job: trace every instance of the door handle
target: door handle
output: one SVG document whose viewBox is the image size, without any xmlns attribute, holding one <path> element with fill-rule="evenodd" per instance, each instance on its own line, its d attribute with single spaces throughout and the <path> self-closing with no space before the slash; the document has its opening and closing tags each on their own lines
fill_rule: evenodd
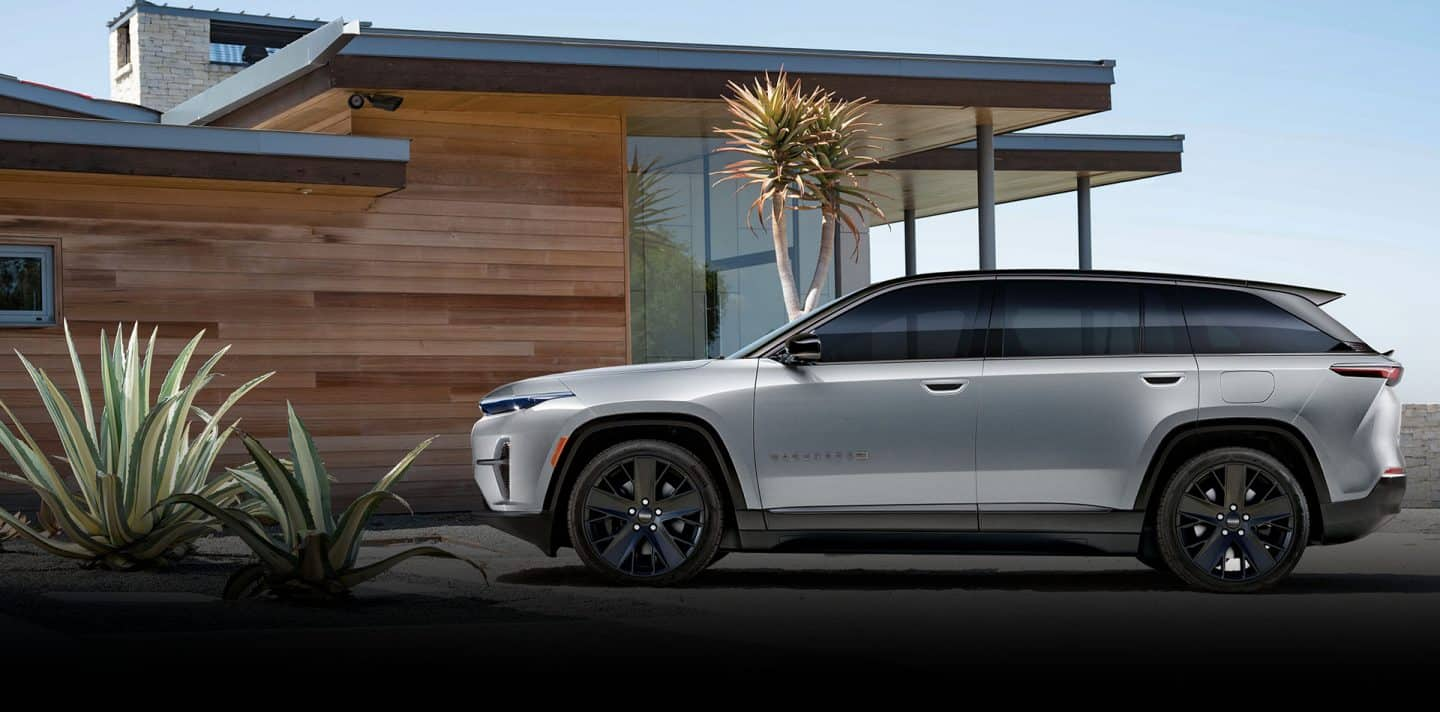
<svg viewBox="0 0 1440 712">
<path fill-rule="evenodd" d="M 1166 386 L 1175 385 L 1181 382 L 1184 377 L 1184 373 L 1174 372 L 1159 372 L 1155 373 L 1145 373 L 1140 376 L 1147 384 L 1154 386 Z"/>
<path fill-rule="evenodd" d="M 935 380 L 927 380 L 922 382 L 925 388 L 932 393 L 942 395 L 956 393 L 962 390 L 968 382 L 962 379 L 937 379 Z"/>
</svg>

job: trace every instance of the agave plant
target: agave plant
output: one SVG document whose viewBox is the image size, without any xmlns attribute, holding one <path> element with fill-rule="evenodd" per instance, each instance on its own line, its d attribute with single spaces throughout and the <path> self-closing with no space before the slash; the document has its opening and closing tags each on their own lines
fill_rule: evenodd
<svg viewBox="0 0 1440 712">
<path fill-rule="evenodd" d="M 192 338 L 174 360 L 152 400 L 152 366 L 157 332 L 153 331 L 142 356 L 136 326 L 126 341 L 120 328 L 107 354 L 107 335 L 101 331 L 102 407 L 97 418 L 85 374 L 67 324 L 64 331 L 81 405 L 80 413 L 46 372 L 16 352 L 35 385 L 65 454 L 56 460 L 67 470 L 68 478 L 47 458 L 32 436 L 2 401 L 0 408 L 13 425 L 13 431 L 0 420 L 0 445 L 20 469 L 20 475 L 0 473 L 0 478 L 29 486 L 42 500 L 45 524 L 59 530 L 59 536 L 48 536 L 14 513 L 0 509 L 0 521 L 47 552 L 115 569 L 129 569 L 163 563 L 186 553 L 194 539 L 218 529 L 217 524 L 200 510 L 177 503 L 156 506 L 178 494 L 193 493 L 214 501 L 258 511 L 256 502 L 246 503 L 246 488 L 233 476 L 209 477 L 216 458 L 235 426 L 221 427 L 223 417 L 238 400 L 272 374 L 266 374 L 246 382 L 230 394 L 213 414 L 195 407 L 197 395 L 216 377 L 213 370 L 229 347 L 222 348 L 201 365 L 187 385 L 183 379 L 204 331 Z"/>
<path fill-rule="evenodd" d="M 291 461 L 281 461 L 252 436 L 242 433 L 242 441 L 253 459 L 252 465 L 228 471 L 264 504 L 266 513 L 277 524 L 268 531 L 261 519 L 243 507 L 228 507 L 196 494 L 176 495 L 172 502 L 189 504 L 217 519 L 232 534 L 243 540 L 260 560 L 236 572 L 227 583 L 224 595 L 229 601 L 269 593 L 282 598 L 320 602 L 346 597 L 352 588 L 415 556 L 459 559 L 484 572 L 480 565 L 434 546 L 415 547 L 362 567 L 356 564 L 365 525 L 381 503 L 391 499 L 409 508 L 403 499 L 389 490 L 435 438 L 431 437 L 413 449 L 366 493 L 355 500 L 337 518 L 332 515 L 330 478 L 310 434 L 293 409 L 287 404 Z"/>
<path fill-rule="evenodd" d="M 4 522 L 0 522 L 0 551 L 4 551 L 3 544 L 20 536 L 19 530 L 9 524 Z M 28 524 L 28 520 L 22 515 L 16 515 L 16 517 L 21 523 Z"/>
<path fill-rule="evenodd" d="M 793 319 L 803 312 L 791 265 L 785 218 L 790 201 L 804 192 L 803 179 L 812 166 L 809 156 L 811 144 L 817 138 L 813 128 L 815 117 L 798 81 L 791 81 L 783 71 L 773 80 L 768 73 L 748 86 L 730 82 L 727 87 L 732 95 L 724 97 L 732 122 L 729 128 L 717 128 L 716 132 L 728 138 L 727 144 L 716 151 L 738 153 L 743 157 L 719 171 L 721 181 L 733 180 L 759 189 L 759 193 L 751 207 L 755 215 L 769 221 L 779 277 L 788 318 Z"/>
<path fill-rule="evenodd" d="M 875 194 L 862 183 L 861 178 L 865 169 L 879 162 L 865 153 L 873 148 L 868 139 L 869 131 L 880 124 L 864 120 L 867 109 L 875 101 L 863 99 L 843 100 L 830 93 L 813 92 L 806 101 L 813 120 L 809 127 L 816 137 L 808 143 L 807 160 L 811 169 L 805 172 L 801 198 L 820 210 L 822 217 L 822 233 L 816 268 L 803 304 L 804 311 L 809 312 L 817 306 L 831 263 L 838 224 L 842 221 L 856 238 L 854 257 L 858 258 L 862 230 L 855 220 L 867 213 L 883 218 L 883 212 L 873 198 Z"/>
</svg>

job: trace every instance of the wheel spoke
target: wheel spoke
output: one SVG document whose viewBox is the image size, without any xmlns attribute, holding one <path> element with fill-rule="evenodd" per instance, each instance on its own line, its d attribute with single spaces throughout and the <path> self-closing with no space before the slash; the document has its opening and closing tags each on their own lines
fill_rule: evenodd
<svg viewBox="0 0 1440 712">
<path fill-rule="evenodd" d="M 1188 494 L 1182 497 L 1179 508 L 1180 513 L 1210 522 L 1216 519 L 1215 515 L 1222 505 Z"/>
<path fill-rule="evenodd" d="M 1245 559 L 1249 561 L 1254 569 L 1253 575 L 1262 575 L 1275 566 L 1275 560 L 1262 541 L 1252 536 L 1238 537 L 1237 541 Z"/>
<path fill-rule="evenodd" d="M 1217 527 L 1212 532 L 1202 548 L 1192 559 L 1205 573 L 1212 573 L 1222 560 L 1225 552 L 1228 548 L 1230 537 L 1221 535 L 1221 529 Z"/>
<path fill-rule="evenodd" d="M 613 537 L 602 553 L 602 557 L 615 567 L 620 568 L 623 562 L 641 540 L 640 532 L 631 530 L 622 530 Z"/>
<path fill-rule="evenodd" d="M 663 527 L 651 533 L 649 538 L 664 562 L 666 569 L 672 569 L 679 566 L 687 557 L 681 552 L 669 531 Z"/>
<path fill-rule="evenodd" d="M 586 506 L 591 509 L 599 511 L 616 517 L 629 518 L 629 511 L 634 505 L 631 501 L 594 487 L 586 497 Z"/>
<path fill-rule="evenodd" d="M 1243 509 L 1250 517 L 1249 524 L 1255 526 L 1284 519 L 1292 516 L 1293 512 L 1289 498 L 1283 495 Z"/>
<path fill-rule="evenodd" d="M 656 459 L 649 457 L 638 457 L 632 463 L 634 482 L 634 493 L 636 499 L 648 499 L 653 502 L 656 498 L 655 493 L 657 463 Z"/>
<path fill-rule="evenodd" d="M 1224 502 L 1227 509 L 1234 507 L 1240 507 L 1244 505 L 1246 483 L 1245 466 L 1237 463 L 1230 463 L 1225 466 L 1224 475 Z"/>
<path fill-rule="evenodd" d="M 653 503 L 662 513 L 659 517 L 659 521 L 668 521 L 676 518 L 688 516 L 701 510 L 703 501 L 698 491 L 692 491 L 674 496 Z"/>
</svg>

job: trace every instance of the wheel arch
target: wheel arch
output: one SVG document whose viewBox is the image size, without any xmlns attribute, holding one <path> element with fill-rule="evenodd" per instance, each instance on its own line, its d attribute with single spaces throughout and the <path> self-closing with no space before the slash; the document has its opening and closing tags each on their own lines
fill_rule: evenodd
<svg viewBox="0 0 1440 712">
<path fill-rule="evenodd" d="M 698 416 L 680 413 L 654 412 L 605 416 L 588 421 L 576 428 L 566 441 L 550 479 L 545 498 L 545 509 L 550 512 L 552 541 L 555 547 L 569 545 L 566 502 L 578 476 L 590 457 L 615 444 L 635 439 L 656 439 L 674 443 L 689 450 L 716 473 L 724 484 L 721 495 L 729 529 L 734 529 L 737 510 L 743 509 L 746 501 L 733 460 L 714 426 Z"/>
<path fill-rule="evenodd" d="M 1223 446 L 1239 446 L 1252 447 L 1274 456 L 1293 471 L 1302 486 L 1311 514 L 1310 539 L 1317 540 L 1324 531 L 1322 506 L 1331 502 L 1322 467 L 1313 446 L 1298 428 L 1283 421 L 1260 418 L 1229 418 L 1189 423 L 1176 428 L 1166 435 L 1152 457 L 1135 500 L 1135 508 L 1145 512 L 1145 529 L 1153 531 L 1160 495 L 1168 478 L 1181 463 L 1202 452 Z"/>
</svg>

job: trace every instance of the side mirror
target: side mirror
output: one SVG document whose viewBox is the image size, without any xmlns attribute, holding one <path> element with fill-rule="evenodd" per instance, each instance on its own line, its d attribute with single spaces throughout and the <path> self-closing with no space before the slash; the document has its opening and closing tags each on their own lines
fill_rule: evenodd
<svg viewBox="0 0 1440 712">
<path fill-rule="evenodd" d="M 812 333 L 802 333 L 791 337 L 786 341 L 784 362 L 788 364 L 799 365 L 814 363 L 820 361 L 822 352 L 822 346 L 820 338 Z"/>
</svg>

